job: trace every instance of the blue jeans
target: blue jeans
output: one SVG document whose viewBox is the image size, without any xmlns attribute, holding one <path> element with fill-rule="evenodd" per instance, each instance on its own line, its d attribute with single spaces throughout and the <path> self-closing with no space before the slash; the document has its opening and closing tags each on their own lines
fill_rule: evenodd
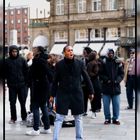
<svg viewBox="0 0 140 140">
<path fill-rule="evenodd" d="M 76 131 L 76 140 L 83 140 L 83 126 L 82 115 L 74 115 Z M 62 126 L 63 120 L 64 122 L 65 115 L 57 114 L 56 113 L 56 117 L 54 125 L 54 129 L 53 140 L 58 140 L 60 131 Z"/>
<path fill-rule="evenodd" d="M 103 94 L 103 99 L 104 111 L 104 115 L 106 120 L 111 120 L 110 104 L 111 100 L 112 102 L 113 115 L 112 120 L 118 120 L 119 119 L 120 109 L 120 95 L 107 95 Z"/>
<path fill-rule="evenodd" d="M 41 118 L 44 125 L 44 129 L 46 130 L 50 128 L 50 123 L 48 113 L 48 109 L 46 104 L 42 104 L 42 105 L 38 103 L 34 103 L 33 106 L 33 110 L 34 124 L 33 126 L 34 130 L 37 130 L 35 131 L 39 130 L 40 120 L 40 115 L 39 108 L 41 108 L 42 114 L 42 118 Z"/>
</svg>

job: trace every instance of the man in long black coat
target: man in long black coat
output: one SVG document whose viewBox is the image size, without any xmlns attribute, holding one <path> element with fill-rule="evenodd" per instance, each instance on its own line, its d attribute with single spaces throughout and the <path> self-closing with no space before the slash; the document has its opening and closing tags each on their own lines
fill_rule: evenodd
<svg viewBox="0 0 140 140">
<path fill-rule="evenodd" d="M 94 92 L 92 84 L 84 66 L 83 62 L 74 58 L 73 50 L 71 46 L 66 46 L 63 51 L 65 58 L 60 61 L 56 64 L 56 68 L 54 80 L 52 88 L 52 96 L 55 97 L 56 97 L 56 119 L 54 125 L 54 133 L 53 140 L 58 140 L 60 130 L 65 117 L 68 114 L 68 110 L 71 109 L 71 112 L 74 117 L 75 121 L 76 129 L 76 140 L 83 140 L 83 136 L 82 115 L 84 112 L 84 105 L 83 94 L 81 84 L 81 76 L 83 76 L 83 78 L 85 81 L 88 87 L 88 89 L 89 97 L 92 101 Z M 50 99 L 53 100 L 53 99 L 54 98 Z"/>
</svg>

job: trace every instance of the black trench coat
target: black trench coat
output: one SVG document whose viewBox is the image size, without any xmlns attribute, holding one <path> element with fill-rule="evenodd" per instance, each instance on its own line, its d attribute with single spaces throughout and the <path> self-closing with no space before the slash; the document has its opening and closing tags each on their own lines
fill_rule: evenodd
<svg viewBox="0 0 140 140">
<path fill-rule="evenodd" d="M 52 86 L 52 96 L 55 97 L 56 97 L 56 112 L 60 114 L 67 115 L 68 111 L 68 109 L 72 109 L 71 110 L 72 115 L 78 115 L 83 113 L 84 111 L 84 106 L 83 93 L 81 85 L 81 78 L 82 76 L 84 80 L 87 85 L 89 94 L 94 94 L 94 92 L 92 84 L 86 70 L 84 65 L 82 61 L 75 59 L 71 62 L 65 61 L 68 60 L 64 58 L 64 59 L 60 61 L 56 64 L 56 68 L 53 85 Z"/>
</svg>

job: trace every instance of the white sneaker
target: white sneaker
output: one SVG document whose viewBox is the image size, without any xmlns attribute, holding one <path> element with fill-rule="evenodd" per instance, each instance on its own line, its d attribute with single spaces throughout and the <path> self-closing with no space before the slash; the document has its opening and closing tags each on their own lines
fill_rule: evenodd
<svg viewBox="0 0 140 140">
<path fill-rule="evenodd" d="M 40 133 L 45 134 L 51 134 L 52 132 L 50 128 L 46 130 L 45 129 L 41 129 L 40 132 Z"/>
<path fill-rule="evenodd" d="M 27 130 L 26 135 L 33 136 L 37 136 L 41 133 L 40 132 L 39 130 L 35 131 L 36 130 L 30 130 L 32 131 L 28 131 Z"/>
<path fill-rule="evenodd" d="M 96 118 L 96 113 L 94 112 L 92 112 L 91 118 L 94 119 Z"/>
</svg>

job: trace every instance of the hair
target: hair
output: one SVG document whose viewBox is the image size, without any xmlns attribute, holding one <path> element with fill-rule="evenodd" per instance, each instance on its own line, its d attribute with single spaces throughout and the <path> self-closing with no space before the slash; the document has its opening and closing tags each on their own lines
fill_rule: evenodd
<svg viewBox="0 0 140 140">
<path fill-rule="evenodd" d="M 67 47 L 69 47 L 69 45 L 66 45 L 63 49 L 62 53 L 64 53 L 65 52 Z"/>
<path fill-rule="evenodd" d="M 86 50 L 87 54 L 90 54 L 93 50 L 89 47 L 85 47 L 84 50 L 85 52 Z"/>
</svg>

